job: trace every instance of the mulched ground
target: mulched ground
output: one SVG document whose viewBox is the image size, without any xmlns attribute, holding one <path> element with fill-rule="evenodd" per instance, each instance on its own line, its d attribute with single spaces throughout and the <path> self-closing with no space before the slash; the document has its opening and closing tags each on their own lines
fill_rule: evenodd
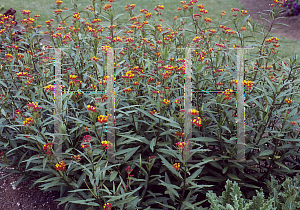
<svg viewBox="0 0 300 210">
<path fill-rule="evenodd" d="M 16 186 L 14 184 L 18 179 L 21 175 L 17 174 L 13 174 L 0 180 L 0 209 L 2 210 L 6 209 L 9 210 L 31 210 L 35 209 L 40 210 L 64 210 L 64 205 L 57 206 L 59 202 L 54 202 L 55 199 L 59 198 L 59 192 L 47 192 L 43 193 L 43 192 L 39 190 L 37 186 L 31 189 L 28 189 L 33 182 L 33 180 L 27 180 L 23 182 Z M 4 171 L 11 168 L 6 167 L 0 171 L 0 178 L 1 178 L 10 173 Z"/>
<path fill-rule="evenodd" d="M 0 209 L 19 210 L 30 210 L 34 209 L 43 210 L 62 210 L 64 209 L 63 205 L 57 207 L 58 202 L 54 202 L 55 199 L 59 198 L 59 192 L 41 192 L 36 185 L 31 191 L 28 187 L 30 183 L 33 183 L 33 180 L 26 181 L 16 186 L 12 184 L 17 181 L 20 175 L 15 174 L 0 180 Z M 299 16 L 295 16 L 293 17 L 289 17 L 285 19 L 279 19 L 276 23 L 282 23 L 290 25 L 290 27 L 280 26 L 282 29 L 272 30 L 276 35 L 285 37 L 289 39 L 296 40 L 300 40 L 300 25 Z M 252 17 L 251 18 L 256 20 L 261 23 L 268 25 L 267 21 L 259 20 L 259 16 L 258 11 L 269 10 L 269 4 L 272 3 L 272 0 L 239 0 L 245 7 L 245 8 Z M 6 176 L 5 168 L 0 171 L 0 178 Z"/>
<path fill-rule="evenodd" d="M 281 23 L 289 25 L 290 27 L 285 26 L 281 25 L 277 25 L 272 28 L 281 28 L 283 29 L 278 29 L 272 30 L 272 32 L 279 36 L 280 36 L 293 40 L 300 40 L 300 17 L 299 15 L 297 16 L 293 16 L 285 18 L 281 18 L 275 21 L 275 23 Z M 245 8 L 248 12 L 248 14 L 251 14 L 251 18 L 256 20 L 258 22 L 266 25 L 267 26 L 271 25 L 268 22 L 264 20 L 260 20 L 260 17 L 258 13 L 259 11 L 265 13 L 269 13 L 263 10 L 268 10 L 270 9 L 269 4 L 273 4 L 273 0 L 239 0 L 245 7 Z M 265 18 L 269 20 L 269 18 L 262 14 L 262 18 Z M 285 17 L 283 14 L 281 17 Z"/>
</svg>

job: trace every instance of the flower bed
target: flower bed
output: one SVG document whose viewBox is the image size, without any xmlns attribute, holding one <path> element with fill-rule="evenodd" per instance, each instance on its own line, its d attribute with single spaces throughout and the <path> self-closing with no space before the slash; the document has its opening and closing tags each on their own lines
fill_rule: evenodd
<svg viewBox="0 0 300 210">
<path fill-rule="evenodd" d="M 164 24 L 160 17 L 165 8 L 162 4 L 155 7 L 154 12 L 146 9 L 135 11 L 135 4 L 127 5 L 125 11 L 130 23 L 121 26 L 113 24 L 122 14 L 115 10 L 113 1 L 94 2 L 81 12 L 77 11 L 76 1 L 73 9 L 63 10 L 63 1 L 56 1 L 55 19 L 46 21 L 47 29 L 52 42 L 44 47 L 40 46 L 39 27 L 35 22 L 39 15 L 32 16 L 30 11 L 23 10 L 22 29 L 17 35 L 13 27 L 16 23 L 11 16 L 1 15 L 0 37 L 5 52 L 0 74 L 1 94 L 1 157 L 6 164 L 17 168 L 14 172 L 24 174 L 19 181 L 29 176 L 37 178 L 36 183 L 44 183 L 41 190 L 59 190 L 62 194 L 60 200 L 69 209 L 83 209 L 89 207 L 109 209 L 166 208 L 177 209 L 207 206 L 206 193 L 209 189 L 220 194 L 228 178 L 238 181 L 245 196 L 250 197 L 261 187 L 268 193 L 265 183 L 273 174 L 277 179 L 299 172 L 297 147 L 299 115 L 299 64 L 296 57 L 291 58 L 289 63 L 283 62 L 279 53 L 280 46 L 278 38 L 268 36 L 270 30 L 252 22 L 246 11 L 233 8 L 228 14 L 223 10 L 219 22 L 210 17 L 204 5 L 197 5 L 197 0 L 188 2 L 180 1 L 181 5 L 172 23 Z M 245 91 L 245 158 L 253 162 L 232 162 L 236 159 L 237 115 L 236 102 L 237 82 L 237 49 L 249 47 L 245 60 L 245 79 L 243 83 Z M 53 48 L 61 48 L 62 90 L 62 116 L 61 137 L 63 141 L 60 154 L 56 153 L 54 109 L 55 73 L 53 69 L 55 65 Z M 184 110 L 185 71 L 189 62 L 192 66 L 192 109 Z M 107 124 L 111 121 L 107 104 L 113 94 L 115 98 L 115 142 L 108 138 Z M 108 84 L 112 79 L 107 72 L 112 50 L 114 54 L 114 93 L 107 94 Z M 271 23 L 279 15 L 283 2 L 273 1 Z M 192 119 L 188 122 L 192 127 L 192 141 L 187 141 L 184 126 L 186 115 Z M 115 157 L 118 162 L 107 161 L 107 150 L 116 149 Z M 265 38 L 257 43 L 255 36 L 262 29 Z M 191 63 L 182 48 L 191 48 Z M 193 157 L 195 164 L 184 161 L 187 154 Z M 110 26 L 104 28 L 101 24 L 103 20 L 110 21 Z M 245 46 L 245 41 L 256 42 L 251 46 Z M 66 25 L 66 18 L 71 19 L 72 25 Z"/>
</svg>

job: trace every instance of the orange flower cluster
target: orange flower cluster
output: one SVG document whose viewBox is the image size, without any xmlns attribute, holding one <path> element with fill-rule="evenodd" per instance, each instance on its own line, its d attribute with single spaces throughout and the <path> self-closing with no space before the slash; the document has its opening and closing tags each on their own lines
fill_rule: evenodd
<svg viewBox="0 0 300 210">
<path fill-rule="evenodd" d="M 75 21 L 80 19 L 80 13 L 73 13 L 73 17 L 75 20 Z"/>
<path fill-rule="evenodd" d="M 184 99 L 182 98 L 178 99 L 176 99 L 174 103 L 176 104 L 180 104 L 184 102 Z"/>
<path fill-rule="evenodd" d="M 188 5 L 184 5 L 182 6 L 184 10 L 186 10 L 190 7 Z"/>
<path fill-rule="evenodd" d="M 279 39 L 274 37 L 272 37 L 268 39 L 267 38 L 265 42 L 268 43 L 269 42 L 274 43 L 278 43 Z"/>
<path fill-rule="evenodd" d="M 77 80 L 77 75 L 69 75 L 69 79 L 71 80 L 69 83 L 69 85 L 79 84 L 77 83 L 81 84 L 83 82 L 79 80 Z"/>
<path fill-rule="evenodd" d="M 186 143 L 184 142 L 178 142 L 177 141 L 176 146 L 178 146 L 178 149 L 181 149 L 185 147 L 186 145 Z"/>
<path fill-rule="evenodd" d="M 51 19 L 44 22 L 48 25 L 46 26 L 50 26 L 52 21 L 53 23 L 54 21 L 55 20 Z"/>
<path fill-rule="evenodd" d="M 246 29 L 246 27 L 241 27 L 240 31 L 245 31 Z"/>
<path fill-rule="evenodd" d="M 130 4 L 132 5 L 127 5 L 126 7 L 126 11 L 129 11 L 134 9 L 136 5 L 134 4 Z"/>
<path fill-rule="evenodd" d="M 11 62 L 14 58 L 14 56 L 8 53 L 9 54 L 5 54 L 5 60 L 10 60 Z"/>
<path fill-rule="evenodd" d="M 98 60 L 99 62 L 99 57 L 98 59 L 95 55 L 92 59 L 97 62 Z"/>
<path fill-rule="evenodd" d="M 61 3 L 62 5 L 63 1 L 57 0 L 56 0 L 56 4 L 60 5 Z"/>
<path fill-rule="evenodd" d="M 51 149 L 51 148 L 53 144 L 53 142 L 49 143 L 48 143 L 43 146 L 43 151 Z"/>
<path fill-rule="evenodd" d="M 145 14 L 145 18 L 151 18 L 151 12 L 149 12 Z"/>
<path fill-rule="evenodd" d="M 244 80 L 244 86 L 246 86 L 250 91 L 253 87 L 254 83 L 253 81 L 248 81 Z"/>
<path fill-rule="evenodd" d="M 90 144 L 82 144 L 81 148 L 82 146 L 83 150 L 84 148 L 88 148 L 91 149 L 89 145 Z"/>
<path fill-rule="evenodd" d="M 81 147 L 83 148 L 87 148 L 92 149 L 90 147 L 90 143 L 89 143 L 91 139 L 91 136 L 89 135 L 87 135 L 83 137 L 83 143 Z"/>
<path fill-rule="evenodd" d="M 148 112 L 152 115 L 158 112 L 155 110 L 151 111 Z"/>
<path fill-rule="evenodd" d="M 293 101 L 289 98 L 285 100 L 286 103 L 291 104 L 292 102 Z"/>
<path fill-rule="evenodd" d="M 102 102 L 107 99 L 107 96 L 105 95 L 101 95 L 101 99 L 100 97 L 98 98 L 94 98 L 92 99 L 99 103 L 100 102 Z"/>
<path fill-rule="evenodd" d="M 158 81 L 154 83 L 156 84 L 155 85 L 157 86 L 161 84 L 162 83 Z"/>
<path fill-rule="evenodd" d="M 298 124 L 294 121 L 290 122 L 291 125 L 295 125 Z"/>
<path fill-rule="evenodd" d="M 104 8 L 103 6 L 104 11 L 106 11 L 112 7 L 113 6 L 109 4 L 105 4 Z"/>
<path fill-rule="evenodd" d="M 224 100 L 231 100 L 232 99 L 232 95 L 233 91 L 232 89 L 228 89 L 226 90 L 221 94 L 225 96 Z"/>
<path fill-rule="evenodd" d="M 24 126 L 29 125 L 27 126 L 31 126 L 32 122 L 33 124 L 33 119 L 31 116 L 30 118 L 26 118 L 26 119 L 24 122 L 23 120 Z"/>
<path fill-rule="evenodd" d="M 207 14 L 208 12 L 208 10 L 202 9 L 200 9 L 199 12 L 202 13 Z"/>
<path fill-rule="evenodd" d="M 95 23 L 102 22 L 102 20 L 98 18 L 96 19 L 95 19 L 90 23 Z"/>
<path fill-rule="evenodd" d="M 158 12 L 159 12 L 159 11 L 164 9 L 164 6 L 162 5 L 157 5 L 159 6 L 155 6 L 154 10 Z"/>
<path fill-rule="evenodd" d="M 190 115 L 197 116 L 199 115 L 199 111 L 195 110 L 196 109 L 191 109 L 189 112 Z"/>
<path fill-rule="evenodd" d="M 80 156 L 81 155 L 74 156 L 76 155 L 70 157 L 75 161 L 79 161 L 81 159 Z"/>
<path fill-rule="evenodd" d="M 61 161 L 60 162 L 56 164 L 56 170 L 66 171 L 64 170 L 66 170 L 65 163 L 66 162 Z"/>
<path fill-rule="evenodd" d="M 241 10 L 241 15 L 242 17 L 245 13 L 246 16 L 247 12 L 246 10 Z"/>
<path fill-rule="evenodd" d="M 168 79 L 172 74 L 172 72 L 171 71 L 167 71 L 162 74 L 162 75 L 164 79 Z"/>
<path fill-rule="evenodd" d="M 210 24 L 212 20 L 211 19 L 206 17 L 204 20 L 204 21 L 208 23 L 209 22 Z"/>
<path fill-rule="evenodd" d="M 269 78 L 273 83 L 276 79 L 277 80 L 273 74 L 272 77 L 270 75 Z"/>
<path fill-rule="evenodd" d="M 231 83 L 232 84 L 236 84 L 237 86 L 237 80 L 231 80 L 230 84 Z"/>
<path fill-rule="evenodd" d="M 94 112 L 98 112 L 96 108 L 96 107 L 89 105 L 87 105 L 87 109 L 90 111 Z"/>
<path fill-rule="evenodd" d="M 107 122 L 107 116 L 100 115 L 99 117 L 98 115 L 98 121 L 101 125 L 102 124 Z"/>
<path fill-rule="evenodd" d="M 185 133 L 179 133 L 175 132 L 175 136 L 177 136 L 178 134 L 178 136 L 183 138 Z"/>
<path fill-rule="evenodd" d="M 112 206 L 112 204 L 108 203 L 107 203 L 103 205 L 103 210 L 111 210 Z"/>
<path fill-rule="evenodd" d="M 95 90 L 96 88 L 96 87 L 93 83 L 92 85 L 91 83 L 90 88 Z"/>
<path fill-rule="evenodd" d="M 107 54 L 107 53 L 110 48 L 110 46 L 102 46 L 101 49 L 101 51 L 105 53 L 106 56 Z"/>
<path fill-rule="evenodd" d="M 54 91 L 55 91 L 55 86 L 53 85 L 48 85 L 44 87 L 45 92 L 49 91 L 47 90 Z M 61 90 L 62 89 L 66 87 L 64 85 L 60 85 Z"/>
<path fill-rule="evenodd" d="M 199 127 L 202 125 L 201 120 L 201 119 L 202 118 L 198 117 L 196 118 L 192 120 L 191 119 L 191 123 Z"/>
<path fill-rule="evenodd" d="M 40 109 L 42 108 L 40 107 L 38 107 L 38 103 L 37 102 L 34 102 L 27 104 L 27 108 L 28 110 L 32 110 L 36 112 Z"/>
<path fill-rule="evenodd" d="M 134 89 L 128 88 L 124 90 L 124 92 L 128 92 L 137 91 L 137 89 Z"/>
<path fill-rule="evenodd" d="M 272 1 L 276 4 L 283 4 L 287 2 L 287 0 L 274 0 Z"/>
<path fill-rule="evenodd" d="M 170 71 L 174 70 L 173 69 L 173 66 L 169 65 L 164 66 L 164 69 Z"/>
<path fill-rule="evenodd" d="M 43 146 L 43 151 L 47 151 L 44 153 L 51 155 L 54 155 L 52 154 L 51 154 L 51 150 L 53 143 L 51 142 L 46 144 Z"/>
<path fill-rule="evenodd" d="M 113 143 L 112 143 L 109 141 L 101 141 L 101 146 L 104 147 L 106 148 L 104 149 L 112 149 L 113 147 Z"/>
<path fill-rule="evenodd" d="M 37 20 L 34 18 L 26 18 L 28 19 L 24 19 L 20 21 L 22 24 L 27 24 L 27 26 L 32 24 Z"/>
<path fill-rule="evenodd" d="M 173 168 L 177 171 L 181 170 L 180 169 L 180 163 L 175 163 L 174 165 L 173 163 Z"/>
<path fill-rule="evenodd" d="M 132 71 L 127 71 L 125 77 L 123 74 L 122 77 L 123 78 L 131 79 L 134 78 L 135 74 L 134 75 Z"/>
<path fill-rule="evenodd" d="M 164 99 L 162 103 L 166 105 L 170 104 L 170 101 L 166 99 Z"/>
<path fill-rule="evenodd" d="M 17 75 L 17 77 L 25 76 L 28 77 L 28 72 L 20 72 L 16 73 Z"/>
<path fill-rule="evenodd" d="M 28 15 L 32 13 L 32 11 L 26 10 L 21 10 L 21 14 L 23 14 Z"/>
</svg>

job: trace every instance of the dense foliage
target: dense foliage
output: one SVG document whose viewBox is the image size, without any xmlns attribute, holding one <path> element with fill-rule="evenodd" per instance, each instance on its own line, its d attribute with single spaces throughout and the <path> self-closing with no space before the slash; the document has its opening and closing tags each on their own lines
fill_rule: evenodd
<svg viewBox="0 0 300 210">
<path fill-rule="evenodd" d="M 282 3 L 275 0 L 270 9 L 271 28 L 253 22 L 246 11 L 233 8 L 229 14 L 223 11 L 217 22 L 202 5 L 197 5 L 197 1 L 183 2 L 172 23 L 164 23 L 160 16 L 164 9 L 164 5 L 158 5 L 151 12 L 146 9 L 135 11 L 135 4 L 127 5 L 124 14 L 120 13 L 107 1 L 94 1 L 83 11 L 79 11 L 75 0 L 72 8 L 63 8 L 63 1 L 57 0 L 54 13 L 55 18 L 45 22 L 52 42 L 47 45 L 40 45 L 42 35 L 36 22 L 39 15 L 31 15 L 31 11 L 23 10 L 22 28 L 19 32 L 14 29 L 15 22 L 12 16 L 0 15 L 0 36 L 3 52 L 3 62 L 1 66 L 0 79 L 1 90 L 0 151 L 3 162 L 0 167 L 10 165 L 16 169 L 10 172 L 24 174 L 17 182 L 33 177 L 43 190 L 59 190 L 61 194 L 61 204 L 66 203 L 66 209 L 85 209 L 92 206 L 96 209 L 193 209 L 210 206 L 205 194 L 210 190 L 219 195 L 225 190 L 226 181 L 230 179 L 238 182 L 243 196 L 248 199 L 256 194 L 255 190 L 262 188 L 265 194 L 271 193 L 267 186 L 271 174 L 280 181 L 299 172 L 298 140 L 299 136 L 299 63 L 296 56 L 285 62 L 280 58 L 278 38 L 269 36 L 274 22 L 282 10 Z M 253 162 L 233 162 L 236 158 L 236 84 L 237 48 L 248 47 L 245 63 L 245 121 L 246 159 Z M 185 47 L 192 47 L 192 66 L 193 108 L 187 111 L 192 116 L 193 134 L 191 154 L 196 163 L 183 162 L 187 143 L 184 139 L 184 110 L 185 54 Z M 55 65 L 53 48 L 62 48 L 62 136 L 63 140 L 61 159 L 54 155 L 54 87 L 55 75 L 53 70 Z M 115 114 L 116 144 L 112 145 L 107 135 L 106 123 L 108 118 L 107 113 L 107 54 L 110 48 L 114 49 L 115 87 Z M 111 146 L 116 148 L 115 158 L 120 162 L 112 163 L 106 160 L 106 150 Z M 126 14 L 130 22 L 117 26 L 116 20 Z M 257 40 L 256 33 L 264 33 L 264 40 Z"/>
</svg>

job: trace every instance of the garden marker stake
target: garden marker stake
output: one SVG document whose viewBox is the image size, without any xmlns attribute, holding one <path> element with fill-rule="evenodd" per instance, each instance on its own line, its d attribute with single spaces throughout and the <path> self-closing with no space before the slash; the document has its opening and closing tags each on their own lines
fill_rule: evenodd
<svg viewBox="0 0 300 210">
<path fill-rule="evenodd" d="M 244 83 L 243 85 L 244 79 L 244 48 L 238 48 L 237 51 L 237 160 L 238 162 L 246 160 L 245 159 L 245 121 L 244 116 L 245 118 L 244 111 L 245 113 L 244 106 L 244 102 L 245 104 L 244 97 Z"/>
<path fill-rule="evenodd" d="M 107 84 L 107 93 L 106 91 L 107 99 L 107 114 L 108 118 L 107 125 L 107 140 L 108 144 L 107 151 L 108 162 L 115 162 L 115 155 L 114 157 L 115 151 L 115 139 L 114 118 L 114 107 L 115 109 L 114 101 L 115 97 L 114 96 L 114 49 L 110 48 L 109 47 L 107 54 L 107 77 L 108 75 Z"/>
<path fill-rule="evenodd" d="M 192 137 L 192 131 L 191 116 L 189 112 L 192 108 L 192 95 L 191 88 L 192 90 L 191 79 L 191 48 L 186 48 L 185 51 L 185 88 L 184 92 L 185 92 L 184 102 L 185 114 L 184 131 L 185 135 L 184 136 L 184 142 L 187 143 L 185 151 L 184 162 L 191 161 L 192 158 L 188 156 L 190 156 L 191 144 L 190 140 Z"/>
<path fill-rule="evenodd" d="M 244 84 L 244 61 L 245 61 L 244 57 L 245 53 L 245 49 L 243 48 L 237 48 L 237 156 L 237 162 L 246 161 L 245 156 L 245 103 Z M 236 48 L 229 48 L 232 49 L 236 49 Z M 249 49 L 253 49 L 251 48 L 246 48 Z"/>
<path fill-rule="evenodd" d="M 55 103 L 54 124 L 54 154 L 56 159 L 57 157 L 57 160 L 61 159 L 62 149 L 62 135 L 61 137 L 62 131 L 62 116 L 61 112 L 62 102 L 62 93 L 61 88 L 62 83 L 61 76 L 61 49 L 59 48 L 55 48 L 55 93 L 54 97 Z"/>
</svg>

